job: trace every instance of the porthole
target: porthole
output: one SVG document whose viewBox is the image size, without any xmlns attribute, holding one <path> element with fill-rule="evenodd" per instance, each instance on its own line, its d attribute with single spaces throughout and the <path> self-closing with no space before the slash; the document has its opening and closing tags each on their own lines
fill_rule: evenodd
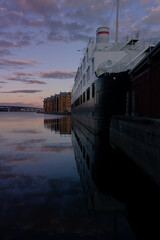
<svg viewBox="0 0 160 240">
<path fill-rule="evenodd" d="M 107 65 L 112 65 L 112 61 L 111 60 L 107 60 Z"/>
</svg>

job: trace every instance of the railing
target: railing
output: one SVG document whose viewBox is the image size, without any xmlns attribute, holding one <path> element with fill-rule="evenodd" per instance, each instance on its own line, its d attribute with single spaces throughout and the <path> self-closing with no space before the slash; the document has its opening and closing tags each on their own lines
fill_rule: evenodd
<svg viewBox="0 0 160 240">
<path fill-rule="evenodd" d="M 156 36 L 149 39 L 143 40 L 145 41 L 140 40 L 133 46 L 132 50 L 128 50 L 128 54 L 124 57 L 118 62 L 114 66 L 108 67 L 107 62 L 107 61 L 104 62 L 100 64 L 96 72 L 97 77 L 98 77 L 104 73 L 106 72 L 111 73 L 121 72 L 129 70 L 131 70 L 144 56 L 145 51 L 150 47 L 154 47 L 160 40 L 160 36 Z M 114 48 L 111 49 L 114 50 Z"/>
</svg>

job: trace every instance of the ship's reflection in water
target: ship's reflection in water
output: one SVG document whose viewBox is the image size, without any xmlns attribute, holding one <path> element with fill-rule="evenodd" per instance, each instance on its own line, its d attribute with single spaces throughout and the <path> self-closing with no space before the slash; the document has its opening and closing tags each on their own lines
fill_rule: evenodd
<svg viewBox="0 0 160 240">
<path fill-rule="evenodd" d="M 111 168 L 110 161 L 110 153 L 111 149 L 106 145 L 104 140 L 99 137 L 98 135 L 94 135 L 81 124 L 78 120 L 72 119 L 72 143 L 74 150 L 77 167 L 80 177 L 86 201 L 86 206 L 88 210 L 89 216 L 94 216 L 101 227 L 102 234 L 105 239 L 136 239 L 134 234 L 128 222 L 128 211 L 126 205 L 111 195 L 109 185 L 111 184 L 110 173 Z"/>
</svg>

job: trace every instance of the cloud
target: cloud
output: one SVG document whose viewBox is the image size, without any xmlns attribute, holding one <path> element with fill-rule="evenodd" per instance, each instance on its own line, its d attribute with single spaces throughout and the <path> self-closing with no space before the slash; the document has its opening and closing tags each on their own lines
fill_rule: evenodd
<svg viewBox="0 0 160 240">
<path fill-rule="evenodd" d="M 0 81 L 0 83 L 7 83 L 4 81 Z"/>
<path fill-rule="evenodd" d="M 21 72 L 17 72 L 14 74 L 18 77 L 25 76 L 33 76 L 33 74 L 31 73 Z"/>
<path fill-rule="evenodd" d="M 20 60 L 16 60 L 4 59 L 0 58 L 0 67 L 15 67 L 15 66 L 19 67 L 23 67 L 30 66 L 28 67 L 33 67 L 37 66 L 35 64 L 39 63 L 38 61 L 34 60 L 24 61 Z"/>
<path fill-rule="evenodd" d="M 0 49 L 0 56 L 11 55 L 11 52 L 7 49 Z"/>
<path fill-rule="evenodd" d="M 6 80 L 17 81 L 22 82 L 28 84 L 46 84 L 46 82 L 39 80 L 33 80 L 23 79 L 9 78 Z"/>
<path fill-rule="evenodd" d="M 41 72 L 39 72 L 40 76 L 40 77 L 45 78 L 61 79 L 63 79 L 74 78 L 75 74 L 75 72 L 73 71 L 68 72 L 70 71 L 64 71 L 54 70 L 56 71 Z"/>
<path fill-rule="evenodd" d="M 89 37 L 89 33 L 93 31 L 93 25 L 98 17 L 98 13 L 102 14 L 104 11 L 106 15 L 105 7 L 109 9 L 110 1 L 102 1 L 97 3 L 97 0 L 89 1 L 83 1 L 79 3 L 78 1 L 61 1 L 60 5 L 56 0 L 25 0 L 21 1 L 17 0 L 12 0 L 14 1 L 8 3 L 8 5 L 4 11 L 3 10 L 4 15 L 0 20 L 4 23 L 1 28 L 1 30 L 4 24 L 5 24 L 5 28 L 10 28 L 11 26 L 15 26 L 19 25 L 27 27 L 35 27 L 38 29 L 43 27 L 43 32 L 46 37 L 45 42 L 46 40 L 53 41 L 60 41 L 64 42 L 73 41 L 87 41 Z M 32 42 L 33 43 L 34 39 L 32 39 L 31 42 L 22 43 L 17 41 L 15 45 L 19 46 L 22 44 L 26 45 Z M 43 38 L 40 42 L 43 43 L 45 38 L 40 37 Z M 30 12 L 36 15 L 31 14 L 27 14 Z M 18 38 L 22 35 L 19 34 Z M 95 13 L 97 17 L 95 19 Z M 88 24 L 90 21 L 90 27 Z"/>
<path fill-rule="evenodd" d="M 151 3 L 151 0 L 142 0 L 139 2 L 143 5 L 147 5 L 146 6 Z"/>
<path fill-rule="evenodd" d="M 17 81 L 22 82 L 28 84 L 46 84 L 46 82 L 39 80 L 33 80 L 29 79 L 31 80 L 27 79 L 19 79 L 15 77 L 16 78 L 12 77 L 7 77 L 6 80 L 13 81 Z"/>
<path fill-rule="evenodd" d="M 72 19 L 78 19 L 82 22 L 86 22 L 91 23 L 92 21 L 96 22 L 100 15 L 101 15 L 105 13 L 105 15 L 109 15 L 107 14 L 110 13 L 110 11 L 106 11 L 107 8 L 108 10 L 112 8 L 112 4 L 111 1 L 99 1 L 95 0 L 89 1 L 91 0 L 85 1 L 86 0 L 78 1 L 65 1 L 67 0 L 63 1 L 64 6 L 68 8 L 68 12 L 67 12 L 66 16 Z M 96 18 L 95 19 L 95 14 L 98 17 Z"/>
<path fill-rule="evenodd" d="M 6 31 L 1 30 L 0 33 L 1 38 L 3 38 L 0 41 L 0 56 L 11 55 L 12 55 L 12 49 L 25 47 L 33 45 L 33 44 L 38 45 L 40 41 L 40 43 L 44 42 L 39 40 L 39 39 L 38 35 L 34 32 L 28 30 L 26 33 L 21 31 L 17 31 L 11 32 L 6 30 Z M 26 26 L 25 27 L 26 29 Z"/>
<path fill-rule="evenodd" d="M 21 31 L 18 30 L 17 32 L 16 28 L 14 32 L 13 31 L 9 31 L 8 28 L 6 31 L 2 30 L 0 32 L 1 37 L 5 38 L 2 40 L 7 42 L 8 40 L 9 39 L 15 42 L 13 43 L 16 43 L 16 47 L 20 47 L 22 46 L 31 44 L 31 42 L 35 40 L 37 37 L 37 33 L 34 32 L 30 30 L 29 31 L 29 27 L 27 32 Z M 23 41 L 26 44 L 22 45 Z M 25 28 L 27 24 L 24 24 Z M 4 44 L 6 43 L 1 42 Z M 29 24 L 28 26 L 30 26 Z"/>
<path fill-rule="evenodd" d="M 67 22 L 67 23 L 60 20 L 56 21 L 58 20 L 48 19 L 50 20 L 47 20 L 46 24 L 49 29 L 47 36 L 47 39 L 50 41 L 60 41 L 65 42 L 74 41 L 78 41 L 82 40 L 87 42 L 90 36 L 89 33 L 92 32 L 93 29 L 90 25 L 89 27 L 85 24 L 84 23 L 75 21 L 75 20 L 71 22 Z"/>
<path fill-rule="evenodd" d="M 27 94 L 31 93 L 35 93 L 42 92 L 42 90 L 13 90 L 11 91 L 1 91 L 0 93 L 27 93 Z"/>
<path fill-rule="evenodd" d="M 30 73 L 22 72 L 17 72 L 13 73 L 13 76 L 3 76 L 3 78 L 9 81 L 15 81 L 22 82 L 28 84 L 46 84 L 46 82 L 39 80 L 34 79 L 34 74 Z"/>
<path fill-rule="evenodd" d="M 42 19 L 30 19 L 24 18 L 23 20 L 22 18 L 21 25 L 22 25 L 30 27 L 43 27 L 44 25 L 44 20 Z"/>
<path fill-rule="evenodd" d="M 97 0 L 83 0 L 79 1 L 71 0 L 61 0 L 62 5 L 63 3 L 63 8 L 74 9 L 80 9 L 80 8 L 85 10 L 86 9 L 93 9 L 95 8 L 94 12 L 95 11 L 96 13 L 96 8 L 99 9 L 104 10 L 105 12 L 105 7 L 110 6 L 111 2 L 110 0 L 106 1 L 107 0 L 98 1 L 97 3 Z"/>
<path fill-rule="evenodd" d="M 153 8 L 150 10 L 150 14 L 147 16 L 146 16 L 143 18 L 142 19 L 143 22 L 149 25 L 155 25 L 159 26 L 160 20 L 160 6 L 156 7 L 158 8 Z"/>
<path fill-rule="evenodd" d="M 21 1 L 17 0 L 12 0 L 16 6 L 17 7 L 23 9 L 23 11 L 27 11 L 29 10 L 36 14 L 45 15 L 57 13 L 57 12 L 59 9 L 57 2 L 59 1 L 55 0 L 25 0 Z"/>
<path fill-rule="evenodd" d="M 106 23 L 110 26 L 111 20 L 113 23 L 113 17 L 111 14 L 114 4 L 112 0 L 104 0 L 100 1 L 94 0 L 84 0 L 80 1 L 72 0 L 63 0 L 59 1 L 55 0 L 21 0 L 23 1 L 15 0 L 0 3 L 0 27 L 1 31 L 7 28 L 10 38 L 5 38 L 6 44 L 9 44 L 10 48 L 15 47 L 28 46 L 32 44 L 46 44 L 49 40 L 50 42 L 57 41 L 65 42 L 76 41 L 87 41 L 94 33 L 99 25 L 106 25 Z M 134 2 L 132 1 L 122 0 L 120 4 L 120 9 L 121 17 L 123 14 L 123 19 L 128 18 L 129 13 L 133 24 L 133 17 L 135 23 L 135 15 L 141 15 L 137 12 L 145 12 L 144 4 L 148 3 L 150 6 L 153 1 L 149 0 L 144 1 L 144 0 Z M 17 26 L 24 27 L 21 34 L 13 33 L 12 28 Z M 147 16 L 146 15 L 145 21 L 150 21 Z M 28 31 L 34 27 L 34 32 Z M 154 3 L 159 3 L 159 0 L 155 0 Z M 130 25 L 128 22 L 127 30 Z M 17 40 L 13 35 L 17 36 Z M 36 33 L 41 32 L 41 35 Z"/>
<path fill-rule="evenodd" d="M 13 1 L 8 2 L 5 8 L 1 8 L 0 9 L 0 18 L 1 22 L 0 23 L 1 29 L 4 29 L 9 28 L 15 25 L 22 25 L 31 26 L 33 27 L 42 26 L 43 22 L 43 19 L 36 18 L 38 17 L 30 14 L 32 9 L 33 9 L 31 5 L 35 2 L 35 0 L 31 1 L 27 0 L 28 1 L 22 0 L 24 1 L 11 0 Z M 37 2 L 37 10 L 39 7 L 39 0 Z M 1 3 L 0 2 L 0 7 L 1 7 Z M 44 15 L 43 13 L 42 11 L 42 15 Z M 44 2 L 43 2 L 44 4 L 46 3 Z M 4 24 L 4 25 L 2 24 L 3 22 Z M 44 7 L 43 10 L 45 9 Z M 38 14 L 38 11 L 37 12 Z"/>
<path fill-rule="evenodd" d="M 6 48 L 11 47 L 17 47 L 17 44 L 16 43 L 8 42 L 10 41 L 0 40 L 0 47 L 8 47 Z"/>
<path fill-rule="evenodd" d="M 13 106 L 28 107 L 41 107 L 36 104 L 32 103 L 17 102 L 2 102 L 1 101 L 0 106 Z"/>
</svg>

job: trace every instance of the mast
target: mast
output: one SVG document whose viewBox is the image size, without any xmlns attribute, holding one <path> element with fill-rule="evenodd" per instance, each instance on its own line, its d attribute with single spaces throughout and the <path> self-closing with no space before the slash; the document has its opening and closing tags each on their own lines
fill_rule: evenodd
<svg viewBox="0 0 160 240">
<path fill-rule="evenodd" d="M 116 44 L 118 41 L 118 23 L 119 9 L 119 0 L 117 0 L 117 9 L 116 22 Z"/>
</svg>

